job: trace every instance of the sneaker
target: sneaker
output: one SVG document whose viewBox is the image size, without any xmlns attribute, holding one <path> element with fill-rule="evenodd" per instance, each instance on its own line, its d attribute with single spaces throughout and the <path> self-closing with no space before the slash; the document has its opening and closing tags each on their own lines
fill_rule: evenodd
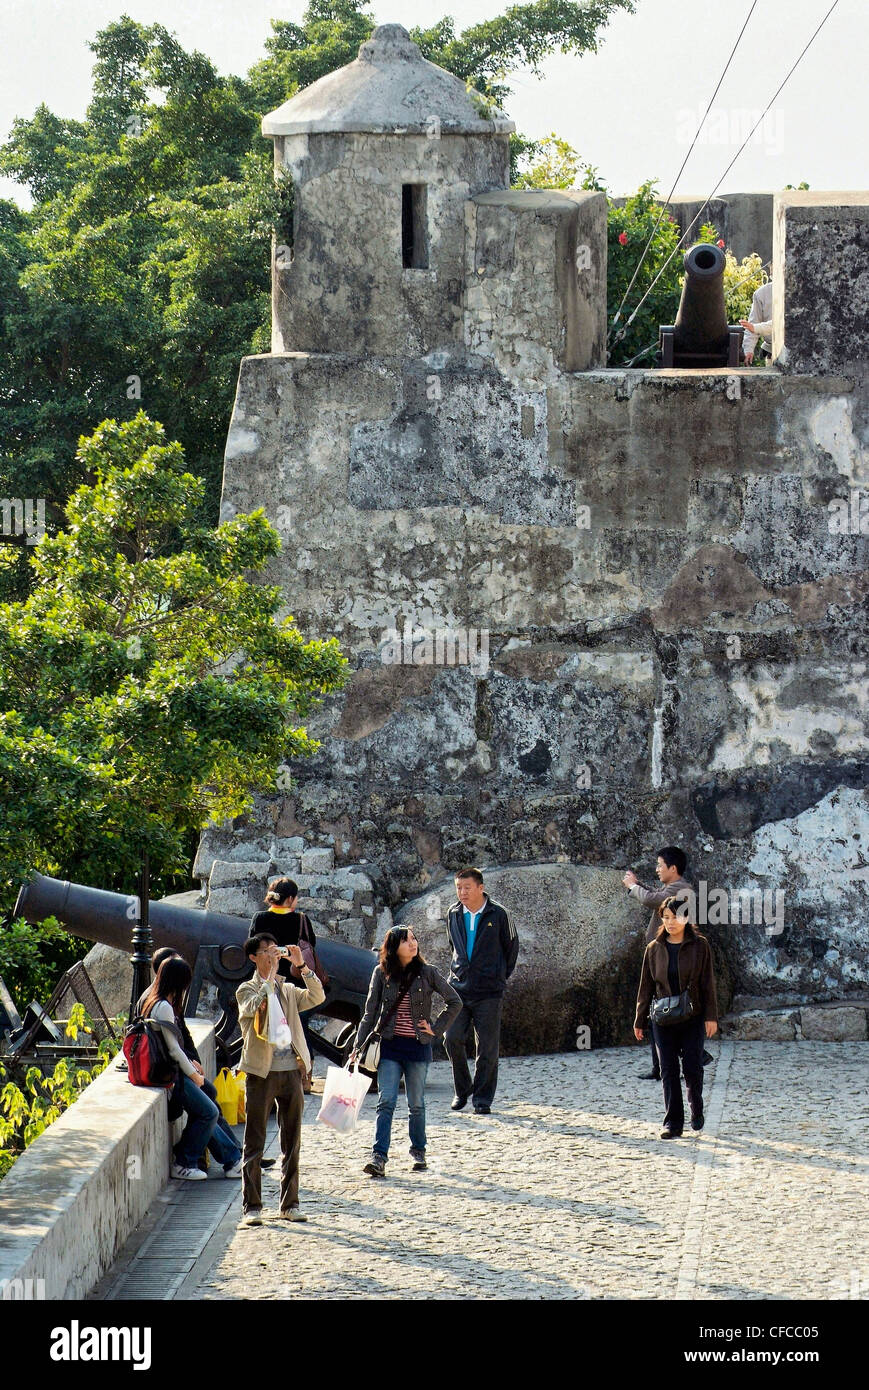
<svg viewBox="0 0 869 1390">
<path fill-rule="evenodd" d="M 263 1223 L 261 1208 L 256 1208 L 244 1213 L 239 1224 L 243 1227 L 248 1227 L 261 1226 Z"/>
<path fill-rule="evenodd" d="M 412 1171 L 416 1172 L 421 1171 L 425 1171 L 428 1167 L 424 1151 L 416 1150 L 411 1150 L 410 1155 L 413 1161 L 413 1166 Z"/>
<path fill-rule="evenodd" d="M 383 1155 L 375 1152 L 369 1161 L 364 1167 L 363 1171 L 369 1174 L 373 1177 L 385 1177 L 386 1159 Z"/>
<path fill-rule="evenodd" d="M 474 1114 L 486 1115 L 490 1114 L 490 1106 L 486 1104 L 474 1104 Z"/>
<path fill-rule="evenodd" d="M 189 1168 L 173 1162 L 171 1169 L 171 1177 L 175 1179 L 190 1180 L 207 1180 L 207 1176 L 205 1172 L 199 1168 Z"/>
<path fill-rule="evenodd" d="M 228 1178 L 240 1178 L 242 1175 L 242 1163 L 240 1159 L 236 1163 L 224 1169 L 224 1175 Z"/>
<path fill-rule="evenodd" d="M 279 1210 L 276 1215 L 279 1219 L 288 1220 L 294 1222 L 308 1222 L 308 1217 L 300 1211 L 298 1207 L 290 1207 L 292 1208 Z"/>
<path fill-rule="evenodd" d="M 691 1120 L 691 1126 L 692 1130 L 699 1131 L 703 1129 L 705 1122 L 705 1114 L 702 1109 L 698 1112 L 692 1113 Z"/>
<path fill-rule="evenodd" d="M 669 1127 L 665 1127 L 660 1134 L 660 1138 L 664 1140 L 674 1139 L 682 1136 L 682 1131 L 677 1131 Z"/>
<path fill-rule="evenodd" d="M 469 1097 L 460 1097 L 459 1095 L 455 1095 L 451 1103 L 451 1110 L 456 1111 L 461 1111 L 466 1105 Z"/>
<path fill-rule="evenodd" d="M 264 1169 L 270 1168 L 274 1166 L 277 1160 L 273 1157 L 261 1159 L 261 1168 Z"/>
</svg>

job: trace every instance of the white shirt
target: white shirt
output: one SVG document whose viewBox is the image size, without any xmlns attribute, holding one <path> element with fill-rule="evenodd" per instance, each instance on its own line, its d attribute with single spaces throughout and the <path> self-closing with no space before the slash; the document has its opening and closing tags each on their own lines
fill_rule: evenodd
<svg viewBox="0 0 869 1390">
<path fill-rule="evenodd" d="M 743 351 L 744 355 L 753 354 L 759 336 L 772 339 L 772 309 L 773 289 L 772 282 L 768 281 L 757 289 L 754 293 L 748 320 L 760 330 L 760 334 L 753 334 L 744 329 L 743 344 Z"/>
</svg>

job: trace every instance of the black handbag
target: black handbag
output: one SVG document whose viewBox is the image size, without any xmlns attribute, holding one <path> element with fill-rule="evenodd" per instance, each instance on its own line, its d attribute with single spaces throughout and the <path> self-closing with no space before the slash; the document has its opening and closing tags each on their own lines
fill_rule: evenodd
<svg viewBox="0 0 869 1390">
<path fill-rule="evenodd" d="M 694 1009 L 689 990 L 685 989 L 681 994 L 657 998 L 650 1004 L 649 1017 L 650 1022 L 659 1026 L 666 1026 L 684 1022 L 694 1017 Z"/>
</svg>

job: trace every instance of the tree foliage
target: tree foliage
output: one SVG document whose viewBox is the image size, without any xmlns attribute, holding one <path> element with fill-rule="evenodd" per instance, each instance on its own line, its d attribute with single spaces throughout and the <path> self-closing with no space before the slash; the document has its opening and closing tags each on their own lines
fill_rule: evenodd
<svg viewBox="0 0 869 1390">
<path fill-rule="evenodd" d="M 78 446 L 78 462 L 95 483 L 78 488 L 65 509 L 66 528 L 32 548 L 33 587 L 26 600 L 0 605 L 0 792 L 6 813 L 0 857 L 0 897 L 7 901 L 32 869 L 124 891 L 135 879 L 142 847 L 150 850 L 155 882 L 186 869 L 184 833 L 245 810 L 254 791 L 274 788 L 274 769 L 284 758 L 304 757 L 317 747 L 298 724 L 319 698 L 342 685 L 346 664 L 335 640 L 306 642 L 289 618 L 274 620 L 281 601 L 278 588 L 248 581 L 280 549 L 277 535 L 260 510 L 209 529 L 200 523 L 203 482 L 187 470 L 180 445 L 166 440 L 163 429 L 141 412 L 130 422 L 106 421 Z"/>
<path fill-rule="evenodd" d="M 265 55 L 244 78 L 221 76 L 203 53 L 185 51 L 165 26 L 143 25 L 126 16 L 99 32 L 91 46 L 95 56 L 92 97 L 83 122 L 60 119 L 43 105 L 29 118 L 19 118 L 0 154 L 0 170 L 28 187 L 35 204 L 28 213 L 0 201 L 0 404 L 6 427 L 0 454 L 0 495 L 46 498 L 50 523 L 75 487 L 86 481 L 76 442 L 104 419 L 130 420 L 142 407 L 182 444 L 191 471 L 207 482 L 202 504 L 208 521 L 217 519 L 221 463 L 239 361 L 248 352 L 268 350 L 270 335 L 270 239 L 274 228 L 284 242 L 292 212 L 292 186 L 272 178 L 272 146 L 258 133 L 261 116 L 316 79 L 355 59 L 375 23 L 366 0 L 311 0 L 300 24 L 274 20 Z M 413 33 L 426 55 L 494 99 L 504 99 L 508 75 L 524 67 L 537 74 L 547 53 L 592 51 L 611 13 L 632 8 L 632 0 L 536 0 L 457 33 L 449 17 Z M 19 558 L 15 582 L 20 590 L 25 563 Z"/>
</svg>

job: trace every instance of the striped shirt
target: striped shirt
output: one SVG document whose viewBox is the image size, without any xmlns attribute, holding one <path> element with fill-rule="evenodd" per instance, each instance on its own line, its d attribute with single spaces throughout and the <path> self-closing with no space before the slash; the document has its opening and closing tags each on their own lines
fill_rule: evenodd
<svg viewBox="0 0 869 1390">
<path fill-rule="evenodd" d="M 409 991 L 401 1001 L 396 1012 L 394 1030 L 395 1035 L 416 1038 L 416 1030 L 411 1013 Z"/>
</svg>

